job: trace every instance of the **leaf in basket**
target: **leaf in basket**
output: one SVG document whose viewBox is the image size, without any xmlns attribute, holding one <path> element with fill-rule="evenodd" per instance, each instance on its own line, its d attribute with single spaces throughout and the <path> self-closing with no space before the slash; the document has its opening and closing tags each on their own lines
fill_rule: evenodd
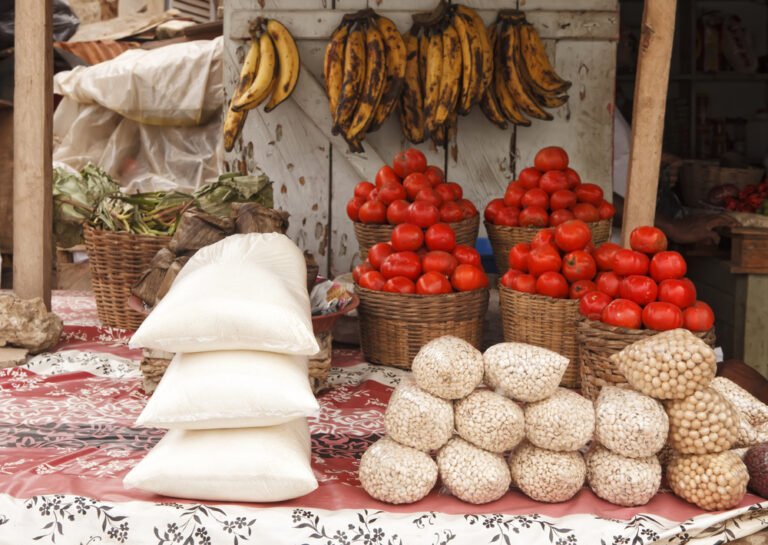
<svg viewBox="0 0 768 545">
<path fill-rule="evenodd" d="M 217 181 L 204 185 L 194 193 L 194 197 L 198 200 L 200 208 L 209 213 L 221 216 L 229 216 L 229 205 L 233 202 L 257 202 L 269 208 L 273 206 L 272 184 L 265 175 L 255 176 L 245 176 L 229 173 L 220 176 Z"/>
</svg>

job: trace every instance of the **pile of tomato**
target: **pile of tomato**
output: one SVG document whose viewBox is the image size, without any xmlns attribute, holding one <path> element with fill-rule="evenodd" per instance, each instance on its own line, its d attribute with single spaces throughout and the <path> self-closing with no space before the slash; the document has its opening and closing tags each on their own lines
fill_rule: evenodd
<svg viewBox="0 0 768 545">
<path fill-rule="evenodd" d="M 463 198 L 463 191 L 460 185 L 454 182 L 446 182 L 443 170 L 434 165 L 427 165 L 426 158 L 422 152 L 412 148 L 395 154 L 392 166 L 386 165 L 379 170 L 375 178 L 375 184 L 365 181 L 358 183 L 354 190 L 354 195 L 347 205 L 347 214 L 353 221 L 368 224 L 392 224 L 411 223 L 426 228 L 438 222 L 452 223 L 477 215 L 477 209 L 469 200 Z"/>
<path fill-rule="evenodd" d="M 377 291 L 406 294 L 443 294 L 455 291 L 470 291 L 488 286 L 488 279 L 482 267 L 480 254 L 473 248 L 463 245 L 457 245 L 454 230 L 446 223 L 437 223 L 428 227 L 425 232 L 419 225 L 411 223 L 401 223 L 394 228 L 390 241 L 375 244 L 368 252 L 368 260 L 353 269 L 353 279 L 360 287 Z"/>
<path fill-rule="evenodd" d="M 518 179 L 509 183 L 503 198 L 493 199 L 486 207 L 484 213 L 485 219 L 492 224 L 513 227 L 537 227 L 556 226 L 570 220 L 577 219 L 587 223 L 612 218 L 616 209 L 604 199 L 603 189 L 594 184 L 582 183 L 580 177 L 576 171 L 568 167 L 569 161 L 567 153 L 561 147 L 547 147 L 538 151 L 534 160 L 534 166 L 522 170 L 519 174 Z"/>
</svg>

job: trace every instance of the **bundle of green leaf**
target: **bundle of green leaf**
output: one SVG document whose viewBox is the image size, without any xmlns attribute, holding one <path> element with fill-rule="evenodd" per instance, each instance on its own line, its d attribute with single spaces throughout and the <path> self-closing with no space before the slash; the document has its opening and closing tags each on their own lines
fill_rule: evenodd
<svg viewBox="0 0 768 545">
<path fill-rule="evenodd" d="M 229 216 L 229 204 L 233 202 L 256 202 L 268 208 L 273 208 L 273 196 L 271 183 L 265 175 L 255 176 L 245 176 L 236 172 L 221 175 L 217 181 L 204 185 L 193 194 L 197 200 L 200 208 L 211 214 L 222 216 Z"/>
</svg>

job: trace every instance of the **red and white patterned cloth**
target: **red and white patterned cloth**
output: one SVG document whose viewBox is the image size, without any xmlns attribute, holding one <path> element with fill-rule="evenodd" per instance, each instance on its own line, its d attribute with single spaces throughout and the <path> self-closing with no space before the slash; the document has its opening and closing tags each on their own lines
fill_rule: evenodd
<svg viewBox="0 0 768 545">
<path fill-rule="evenodd" d="M 527 543 L 575 544 L 716 543 L 757 532 L 768 524 L 768 502 L 749 494 L 737 509 L 709 515 L 667 492 L 659 493 L 650 503 L 639 508 L 622 508 L 602 501 L 585 488 L 571 501 L 561 504 L 536 503 L 513 489 L 500 500 L 479 507 L 463 503 L 437 487 L 427 498 L 413 505 L 393 506 L 373 500 L 362 489 L 357 478 L 358 460 L 367 447 L 383 435 L 383 414 L 393 386 L 408 372 L 364 363 L 359 350 L 335 349 L 331 382 L 337 386 L 320 397 L 320 417 L 311 421 L 313 465 L 320 487 L 305 497 L 277 504 L 202 504 L 170 499 L 123 487 L 122 478 L 164 436 L 165 430 L 136 427 L 133 423 L 146 403 L 138 367 L 140 351 L 127 349 L 128 332 L 98 326 L 95 305 L 89 294 L 55 293 L 53 307 L 65 320 L 65 333 L 54 351 L 33 357 L 24 367 L 0 371 L 0 543 L 132 543 L 171 544 L 242 543 L 379 544 L 509 543 L 517 538 Z"/>
</svg>

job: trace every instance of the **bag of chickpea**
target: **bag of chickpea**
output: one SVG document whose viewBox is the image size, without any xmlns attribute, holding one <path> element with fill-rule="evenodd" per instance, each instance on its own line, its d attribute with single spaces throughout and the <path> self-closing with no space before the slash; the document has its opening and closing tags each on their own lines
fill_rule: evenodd
<svg viewBox="0 0 768 545">
<path fill-rule="evenodd" d="M 739 504 L 746 492 L 749 475 L 745 465 L 737 454 L 729 451 L 715 454 L 691 455 L 677 455 L 669 463 L 666 470 L 666 476 L 670 487 L 675 494 L 705 510 L 723 510 L 733 508 Z"/>
<path fill-rule="evenodd" d="M 665 406 L 669 419 L 669 444 L 675 450 L 684 454 L 701 454 L 722 452 L 728 450 L 735 444 L 739 434 L 740 417 L 734 407 L 720 394 L 711 387 L 695 392 L 686 398 L 666 401 Z"/>
</svg>

